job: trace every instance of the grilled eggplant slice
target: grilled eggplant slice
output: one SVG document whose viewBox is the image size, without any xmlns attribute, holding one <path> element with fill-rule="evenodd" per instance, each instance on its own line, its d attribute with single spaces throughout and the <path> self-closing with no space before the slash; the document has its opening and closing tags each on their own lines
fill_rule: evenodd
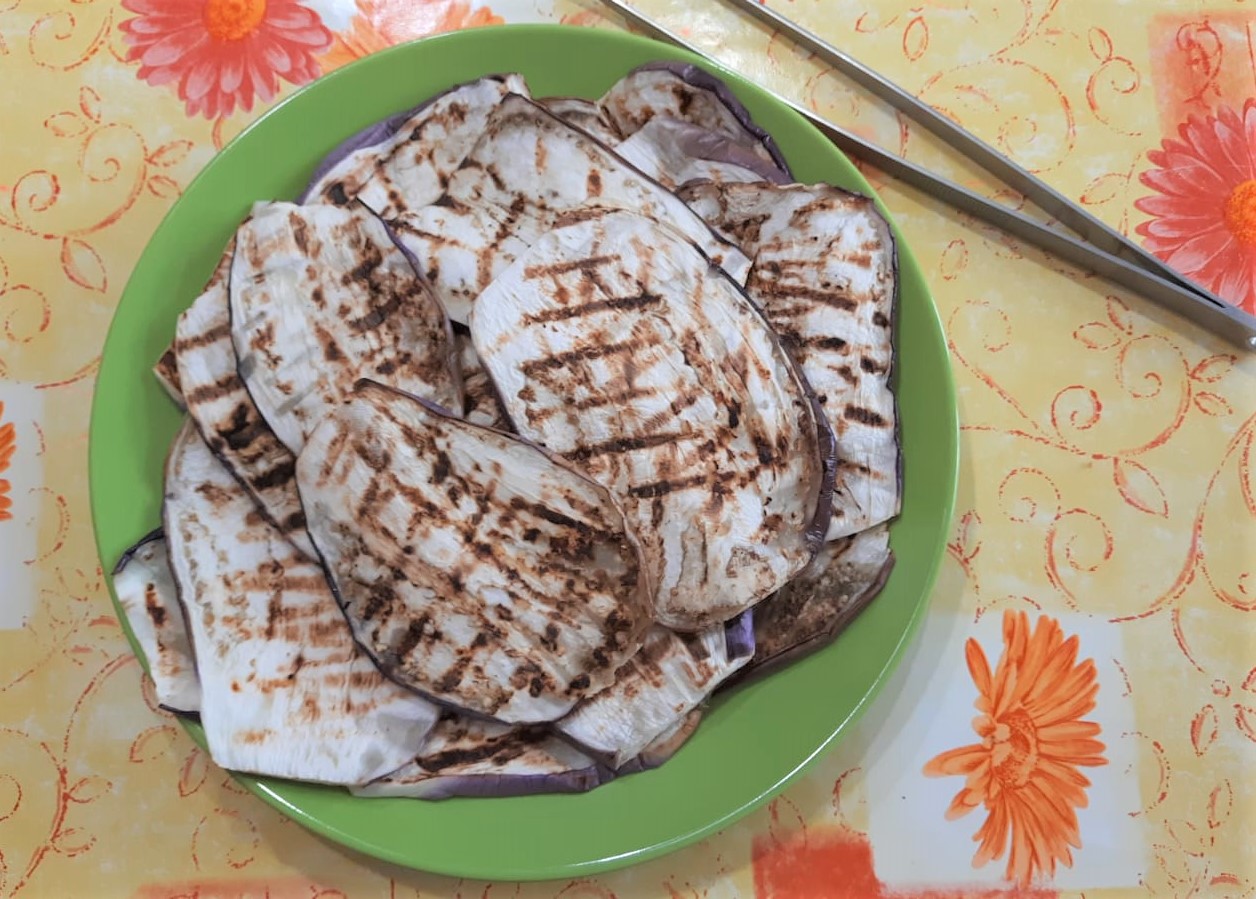
<svg viewBox="0 0 1256 899">
<path fill-rule="evenodd" d="M 153 367 L 153 373 L 158 382 L 169 397 L 181 410 L 186 408 L 177 371 L 177 362 L 172 345 L 164 351 Z"/>
<path fill-rule="evenodd" d="M 612 495 L 578 471 L 514 437 L 453 418 L 437 407 L 380 385 L 364 381 L 350 400 L 325 419 L 298 458 L 297 481 L 311 522 L 310 531 L 358 640 L 394 680 L 456 706 L 509 723 L 533 723 L 558 718 L 584 697 L 611 683 L 616 668 L 637 651 L 652 617 L 649 584 L 641 573 L 638 548 Z"/>
<path fill-rule="evenodd" d="M 889 545 L 888 524 L 881 524 L 865 531 L 830 543 L 823 549 L 806 573 L 754 609 L 754 657 L 742 672 L 744 676 L 774 670 L 832 642 L 881 591 L 893 568 L 894 557 Z"/>
<path fill-rule="evenodd" d="M 386 679 L 358 647 L 319 566 L 300 555 L 257 511 L 252 501 L 211 452 L 190 422 L 177 437 L 167 464 L 164 516 L 172 569 L 187 616 L 202 692 L 201 717 L 212 758 L 226 769 L 341 785 L 364 783 L 400 767 L 415 756 L 439 714 L 437 707 Z"/>
<path fill-rule="evenodd" d="M 432 203 L 443 193 L 445 183 L 477 141 L 492 109 L 510 94 L 528 95 L 527 85 L 520 74 L 491 75 L 456 87 L 433 98 L 410 111 L 387 118 L 346 140 L 321 162 L 299 202 L 328 202 L 342 205 L 355 198 L 389 219 Z"/>
<path fill-rule="evenodd" d="M 761 161 L 779 172 L 778 177 L 766 180 L 789 182 L 794 180 L 787 164 L 771 135 L 755 123 L 749 112 L 723 81 L 695 65 L 673 61 L 661 61 L 647 64 L 634 70 L 610 88 L 599 102 L 607 117 L 624 137 L 628 138 L 657 116 L 670 117 L 721 135 L 730 142 L 757 156 Z"/>
<path fill-rule="evenodd" d="M 757 182 L 788 183 L 790 179 L 778 168 L 755 153 L 718 132 L 662 115 L 655 115 L 630 137 L 615 146 L 615 152 L 670 190 L 692 180 L 723 182 Z"/>
<path fill-rule="evenodd" d="M 701 215 L 755 258 L 747 292 L 758 302 L 810 381 L 837 436 L 838 467 L 829 540 L 856 533 L 896 516 L 900 507 L 901 484 L 896 402 L 892 387 L 893 333 L 897 291 L 897 260 L 893 233 L 871 199 L 826 185 L 700 184 L 686 185 L 679 193 Z"/>
<path fill-rule="evenodd" d="M 549 97 L 538 99 L 537 103 L 568 124 L 585 131 L 609 147 L 615 147 L 623 138 L 597 102 L 583 98 L 569 97 Z"/>
<path fill-rule="evenodd" d="M 609 779 L 610 773 L 584 753 L 554 735 L 548 727 L 535 725 L 513 726 L 448 712 L 434 729 L 418 757 L 408 765 L 372 783 L 351 790 L 355 795 L 367 797 L 407 797 L 434 800 L 463 796 L 505 797 L 543 793 L 585 792 Z"/>
<path fill-rule="evenodd" d="M 459 411 L 463 403 L 452 331 L 441 307 L 380 220 L 361 204 L 345 207 L 272 203 L 261 205 L 239 230 L 230 280 L 231 335 L 237 353 L 239 373 L 260 412 L 281 442 L 295 454 L 329 409 L 338 405 L 361 377 L 373 378 Z"/>
<path fill-rule="evenodd" d="M 695 733 L 703 716 L 703 709 L 695 708 L 648 744 L 636 758 L 630 760 L 615 771 L 616 777 L 657 768 L 672 758 L 675 754 Z"/>
<path fill-rule="evenodd" d="M 464 418 L 471 423 L 502 430 L 511 430 L 512 426 L 497 395 L 496 389 L 479 359 L 469 334 L 460 331 L 454 336 L 458 349 L 465 397 Z"/>
<path fill-rule="evenodd" d="M 492 112 L 485 133 L 449 183 L 446 195 L 436 204 L 393 222 L 402 243 L 412 252 L 454 321 L 466 324 L 476 297 L 537 239 L 552 228 L 609 209 L 627 209 L 664 221 L 691 240 L 741 284 L 750 264 L 741 251 L 713 233 L 707 225 L 670 192 L 641 173 L 588 134 L 563 122 L 539 105 L 520 96 L 510 96 Z"/>
<path fill-rule="evenodd" d="M 238 372 L 236 351 L 232 340 L 227 283 L 233 251 L 231 247 L 205 290 L 179 318 L 173 350 L 179 379 L 188 411 L 208 446 L 253 499 L 263 514 L 310 560 L 316 557 L 305 529 L 305 517 L 295 485 L 295 457 L 276 436 L 259 411 Z"/>
<path fill-rule="evenodd" d="M 609 211 L 548 233 L 479 297 L 470 327 L 475 345 L 518 432 L 574 462 L 618 496 L 642 542 L 646 566 L 655 585 L 658 622 L 676 629 L 695 631 L 729 619 L 771 594 L 807 565 L 826 530 L 831 478 L 831 434 L 809 397 L 809 387 L 759 311 L 734 282 L 681 235 L 633 212 Z"/>
<path fill-rule="evenodd" d="M 148 535 L 124 554 L 113 572 L 113 584 L 116 595 L 125 612 L 132 631 L 146 658 L 158 702 L 164 708 L 179 713 L 194 713 L 200 711 L 201 691 L 184 613 L 171 570 L 168 549 L 163 533 L 159 530 Z"/>
<path fill-rule="evenodd" d="M 618 670 L 614 684 L 579 705 L 555 725 L 558 731 L 616 769 L 639 757 L 653 742 L 662 738 L 655 750 L 662 749 L 677 735 L 684 720 L 717 686 L 749 662 L 753 648 L 727 638 L 724 624 L 695 634 L 681 635 L 661 626 L 651 630 L 641 651 Z"/>
</svg>

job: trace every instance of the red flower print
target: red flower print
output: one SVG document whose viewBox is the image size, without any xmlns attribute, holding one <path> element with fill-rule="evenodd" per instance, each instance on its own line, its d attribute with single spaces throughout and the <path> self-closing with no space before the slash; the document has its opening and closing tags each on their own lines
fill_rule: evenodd
<svg viewBox="0 0 1256 899">
<path fill-rule="evenodd" d="M 138 15 L 119 24 L 130 47 L 127 60 L 140 62 L 138 76 L 154 86 L 174 84 L 190 116 L 201 114 L 210 119 L 229 116 L 238 105 L 245 111 L 251 110 L 255 100 L 268 101 L 277 93 L 279 77 L 298 86 L 320 75 L 314 56 L 331 46 L 332 35 L 315 12 L 294 0 L 123 0 L 122 6 Z"/>
<path fill-rule="evenodd" d="M 1136 201 L 1135 207 L 1154 217 L 1136 228 L 1148 249 L 1171 266 L 1249 313 L 1256 314 L 1256 100 L 1247 100 L 1241 114 L 1228 106 L 1202 120 L 1192 115 L 1179 129 L 1180 140 L 1164 139 L 1161 149 L 1149 151 L 1148 159 L 1157 167 L 1141 174 L 1141 183 L 1159 193 Z"/>
<path fill-rule="evenodd" d="M 9 467 L 16 448 L 15 429 L 12 422 L 0 425 L 0 474 L 4 473 Z M 10 497 L 11 484 L 7 479 L 0 478 L 0 522 L 11 520 L 12 516 L 11 511 L 12 501 Z M 4 414 L 4 404 L 0 401 L 0 422 Z"/>
<path fill-rule="evenodd" d="M 1004 878 L 1026 889 L 1037 876 L 1053 877 L 1057 862 L 1071 868 L 1071 848 L 1082 847 L 1075 809 L 1087 806 L 1086 788 L 1091 784 L 1078 767 L 1105 765 L 1104 744 L 1092 738 L 1101 732 L 1098 724 L 1080 719 L 1094 707 L 1098 686 L 1094 660 L 1077 661 L 1079 642 L 1077 635 L 1065 639 L 1058 622 L 1042 615 L 1031 633 L 1027 614 L 1006 612 L 1003 621 L 1004 652 L 993 674 L 980 644 L 970 638 L 966 645 L 967 666 L 979 693 L 975 706 L 981 714 L 972 724 L 982 742 L 941 753 L 924 766 L 926 776 L 964 775 L 966 782 L 945 813 L 948 821 L 961 817 L 983 804 L 988 816 L 973 838 L 980 843 L 972 864 L 979 868 L 1010 849 Z"/>
</svg>

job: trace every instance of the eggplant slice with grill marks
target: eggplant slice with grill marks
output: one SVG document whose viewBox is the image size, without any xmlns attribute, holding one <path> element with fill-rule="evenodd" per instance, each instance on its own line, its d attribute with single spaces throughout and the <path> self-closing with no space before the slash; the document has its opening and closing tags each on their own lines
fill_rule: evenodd
<svg viewBox="0 0 1256 899">
<path fill-rule="evenodd" d="M 199 713 L 201 702 L 201 691 L 184 613 L 171 569 L 168 549 L 163 533 L 159 530 L 150 534 L 125 553 L 113 572 L 114 591 L 125 612 L 132 631 L 147 659 L 158 702 L 163 708 L 182 713 Z"/>
<path fill-rule="evenodd" d="M 411 251 L 453 320 L 467 324 L 475 298 L 528 247 L 554 227 L 598 213 L 601 209 L 627 209 L 662 221 L 689 238 L 739 283 L 743 283 L 750 263 L 741 251 L 720 237 L 670 191 L 644 175 L 589 134 L 562 121 L 541 106 L 521 96 L 510 96 L 494 110 L 482 137 L 450 181 L 447 192 L 436 204 L 390 221 L 401 242 Z"/>
<path fill-rule="evenodd" d="M 679 750 L 696 732 L 704 713 L 702 708 L 695 708 L 649 743 L 636 758 L 630 760 L 615 771 L 616 777 L 658 768 L 672 758 Z"/>
<path fill-rule="evenodd" d="M 152 371 L 158 382 L 171 400 L 181 409 L 186 408 L 178 375 L 176 358 L 174 352 L 173 346 L 169 346 L 162 354 L 154 365 Z"/>
<path fill-rule="evenodd" d="M 365 786 L 352 788 L 353 794 L 366 797 L 407 797 L 434 800 L 465 796 L 505 797 L 543 793 L 567 793 L 588 791 L 609 779 L 610 773 L 587 755 L 556 736 L 544 725 L 508 725 L 450 712 L 437 724 L 419 756 L 405 767 Z"/>
<path fill-rule="evenodd" d="M 759 155 L 716 131 L 666 116 L 655 115 L 630 137 L 615 146 L 615 152 L 670 190 L 692 180 L 723 182 L 757 182 L 788 183 L 791 179 L 774 164 L 763 160 Z"/>
<path fill-rule="evenodd" d="M 249 497 L 208 448 L 190 422 L 177 437 L 168 460 L 164 514 L 172 569 L 186 613 L 202 690 L 201 717 L 212 758 L 226 769 L 340 785 L 364 783 L 398 768 L 414 757 L 440 714 L 437 707 L 385 678 L 356 644 L 320 566 L 300 555 L 259 513 Z"/>
<path fill-rule="evenodd" d="M 537 103 L 568 124 L 585 131 L 609 147 L 614 147 L 624 139 L 596 101 L 573 97 L 547 97 L 538 99 Z"/>
<path fill-rule="evenodd" d="M 514 437 L 462 421 L 426 402 L 365 381 L 350 400 L 326 418 L 298 458 L 297 481 L 311 522 L 310 532 L 358 640 L 393 679 L 443 702 L 509 723 L 532 723 L 557 719 L 583 698 L 610 684 L 619 665 L 636 652 L 652 619 L 649 583 L 641 571 L 638 547 L 610 493 L 567 464 Z"/>
<path fill-rule="evenodd" d="M 363 205 L 344 206 L 262 203 L 238 232 L 230 280 L 231 336 L 237 352 L 239 373 L 260 412 L 281 442 L 296 454 L 329 409 L 339 405 L 359 379 L 369 377 L 457 411 L 463 408 L 462 388 L 452 330 L 442 308 L 401 249 L 394 244 L 385 225 Z"/>
<path fill-rule="evenodd" d="M 644 755 L 639 766 L 675 750 L 687 735 L 671 745 L 680 734 L 687 717 L 724 681 L 749 662 L 754 645 L 728 638 L 728 629 L 742 626 L 739 620 L 727 626 L 719 625 L 695 634 L 681 635 L 660 626 L 651 630 L 641 651 L 618 670 L 614 684 L 583 702 L 555 725 L 558 731 L 616 769 Z M 646 750 L 657 741 L 652 754 Z"/>
<path fill-rule="evenodd" d="M 627 140 L 655 117 L 667 117 L 691 124 L 722 136 L 729 142 L 754 155 L 766 166 L 776 170 L 777 176 L 765 180 L 787 182 L 794 180 L 787 164 L 771 135 L 755 123 L 749 112 L 723 81 L 696 65 L 672 61 L 659 61 L 638 67 L 610 88 L 598 102 L 607 117 Z"/>
<path fill-rule="evenodd" d="M 346 140 L 321 162 L 299 202 L 326 202 L 342 205 L 356 198 L 384 217 L 394 217 L 432 203 L 444 192 L 446 182 L 478 139 L 492 109 L 510 94 L 528 95 L 527 85 L 520 74 L 491 75 L 453 88 L 404 113 L 389 117 Z"/>
<path fill-rule="evenodd" d="M 231 247 L 205 290 L 179 318 L 173 350 L 186 408 L 210 449 L 251 496 L 261 511 L 307 558 L 317 558 L 305 530 L 305 517 L 295 485 L 295 457 L 270 429 L 238 374 L 236 350 L 232 340 L 228 293 L 228 281 L 232 251 Z"/>
<path fill-rule="evenodd" d="M 756 300 L 801 366 L 836 433 L 838 464 L 829 539 L 851 535 L 896 516 L 900 507 L 901 483 L 896 401 L 892 385 L 897 274 L 896 246 L 890 227 L 871 199 L 830 186 L 692 183 L 678 192 L 694 209 L 755 259 L 746 291 Z"/>
<path fill-rule="evenodd" d="M 888 524 L 883 523 L 860 533 L 827 544 L 807 571 L 754 609 L 755 656 L 740 676 L 748 676 L 774 670 L 830 643 L 872 602 L 884 586 L 893 568 L 894 557 L 889 545 Z"/>
<path fill-rule="evenodd" d="M 615 493 L 642 542 L 646 568 L 655 587 L 658 622 L 682 631 L 700 630 L 733 617 L 772 593 L 807 565 L 826 532 L 832 473 L 832 434 L 810 395 L 809 386 L 757 308 L 728 276 L 680 234 L 638 214 L 605 211 L 547 234 L 480 296 L 470 325 L 475 346 L 518 432 L 568 459 Z"/>
</svg>

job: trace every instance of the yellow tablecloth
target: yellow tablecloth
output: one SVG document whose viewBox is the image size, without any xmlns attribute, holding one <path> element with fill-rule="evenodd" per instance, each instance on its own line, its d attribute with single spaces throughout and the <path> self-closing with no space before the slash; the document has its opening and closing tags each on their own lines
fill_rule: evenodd
<svg viewBox="0 0 1256 899">
<path fill-rule="evenodd" d="M 378 864 L 316 839 L 236 787 L 155 704 L 112 614 L 92 540 L 85 467 L 90 396 L 104 333 L 130 269 L 165 210 L 219 147 L 293 85 L 387 45 L 437 30 L 525 20 L 618 28 L 588 2 L 513 0 L 0 0 L 0 536 L 0 896 L 363 897 L 678 899 L 1017 895 L 1250 897 L 1256 886 L 1256 365 L 1206 333 L 870 172 L 931 279 L 959 381 L 964 450 L 957 521 L 923 632 L 893 682 L 849 737 L 781 798 L 715 838 L 653 863 L 590 880 L 524 886 L 457 882 Z M 1251 311 L 1256 305 L 1256 10 L 1241 0 L 776 0 L 779 7 L 952 115 L 1112 224 Z M 641 5 L 748 75 L 917 160 L 969 184 L 989 186 L 934 141 L 717 1 L 642 0 Z"/>
</svg>

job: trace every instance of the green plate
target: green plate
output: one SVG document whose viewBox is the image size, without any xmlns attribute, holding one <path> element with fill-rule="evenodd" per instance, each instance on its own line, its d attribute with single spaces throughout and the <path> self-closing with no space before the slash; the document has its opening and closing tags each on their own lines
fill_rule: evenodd
<svg viewBox="0 0 1256 899">
<path fill-rule="evenodd" d="M 362 852 L 396 863 L 455 876 L 503 880 L 547 879 L 604 871 L 662 855 L 723 828 L 777 794 L 846 731 L 893 669 L 927 603 L 951 521 L 957 477 L 958 431 L 953 383 L 941 326 L 918 263 L 901 241 L 898 381 L 906 478 L 902 513 L 891 530 L 898 562 L 883 593 L 835 644 L 779 673 L 717 698 L 696 735 L 670 762 L 656 771 L 624 778 L 586 794 L 436 802 L 399 799 L 357 799 L 338 789 L 253 777 L 238 778 L 251 791 L 315 832 Z M 222 151 L 191 184 L 154 234 L 129 281 L 106 341 L 94 402 L 90 435 L 90 492 L 99 552 L 108 571 L 128 546 L 160 523 L 163 458 L 181 417 L 149 371 L 173 334 L 177 316 L 199 292 L 233 231 L 254 200 L 295 197 L 319 158 L 350 133 L 441 90 L 491 72 L 516 71 L 525 74 L 535 95 L 598 96 L 630 68 L 658 57 L 701 61 L 662 44 L 622 33 L 541 24 L 463 31 L 393 48 L 336 71 L 278 105 Z M 871 190 L 852 164 L 792 111 L 728 71 L 718 71 L 777 140 L 801 181 L 826 181 L 864 192 Z M 204 744 L 198 727 L 188 726 L 193 738 Z"/>
</svg>

